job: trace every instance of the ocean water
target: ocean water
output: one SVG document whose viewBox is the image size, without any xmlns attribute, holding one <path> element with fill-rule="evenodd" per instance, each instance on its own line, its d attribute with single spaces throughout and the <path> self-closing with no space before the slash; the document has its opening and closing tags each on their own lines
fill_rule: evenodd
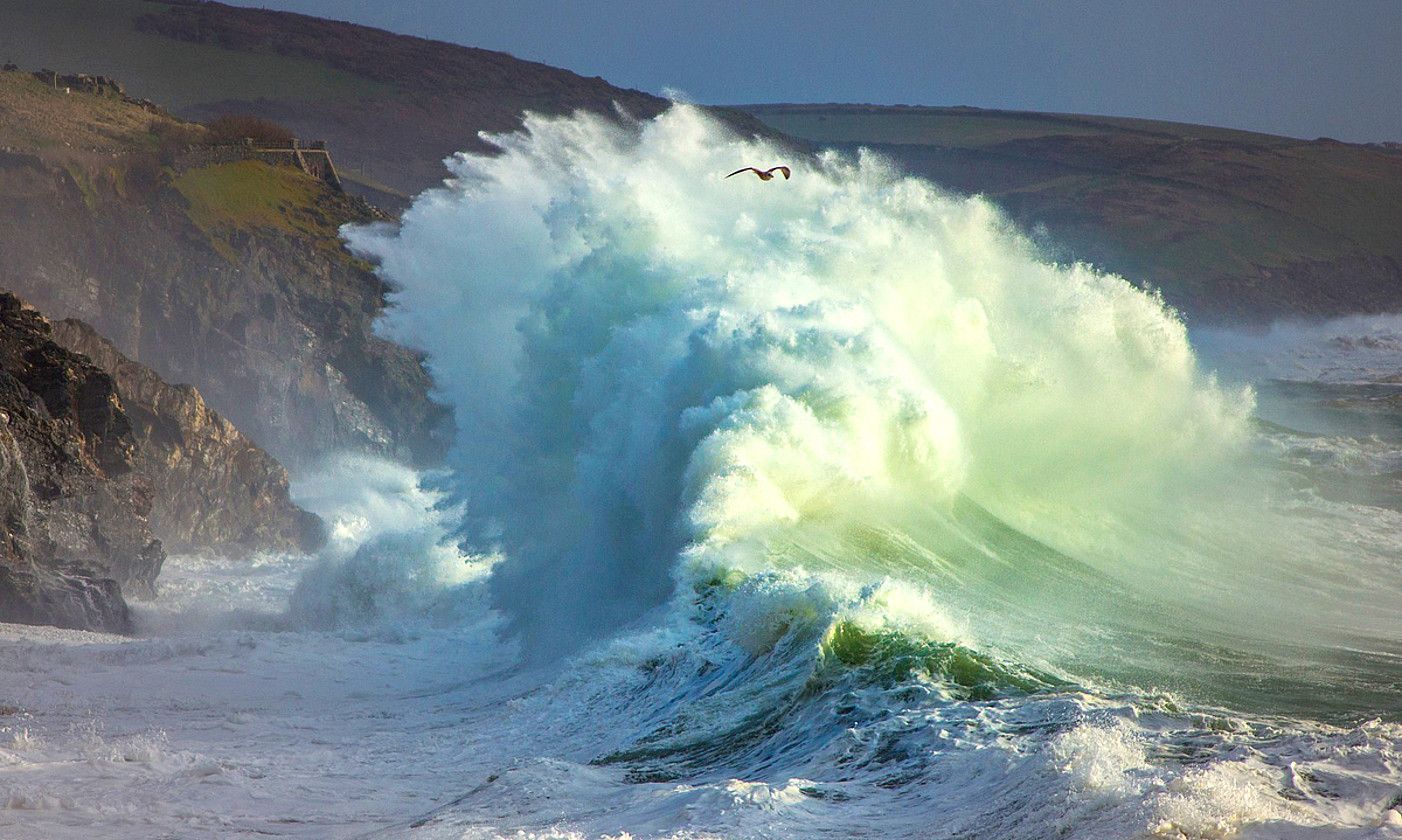
<svg viewBox="0 0 1402 840">
<path fill-rule="evenodd" d="M 297 498 L 333 523 L 332 544 L 317 558 L 174 558 L 135 640 L 10 627 L 1 636 L 0 759 L 0 833 L 7 837 L 491 837 L 1338 838 L 1402 836 L 1402 622 L 1402 469 L 1402 321 L 1379 319 L 1191 335 L 1161 300 L 1088 266 L 1052 264 L 989 204 L 901 176 L 876 157 L 786 160 L 779 150 L 731 136 L 697 110 L 679 105 L 655 120 L 622 128 L 590 117 L 529 119 L 525 133 L 493 138 L 501 154 L 450 159 L 451 181 L 417 199 L 400 226 L 347 229 L 350 247 L 377 262 L 395 290 L 384 334 L 423 350 L 460 430 L 448 469 L 425 475 L 362 458 L 338 458 L 296 482 Z M 720 177 L 740 165 L 794 165 L 788 182 Z"/>
</svg>

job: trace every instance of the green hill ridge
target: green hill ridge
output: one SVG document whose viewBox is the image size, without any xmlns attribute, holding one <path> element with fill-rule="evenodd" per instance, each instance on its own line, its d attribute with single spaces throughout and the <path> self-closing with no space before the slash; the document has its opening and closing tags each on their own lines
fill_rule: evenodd
<svg viewBox="0 0 1402 840">
<path fill-rule="evenodd" d="M 905 170 L 960 192 L 981 194 L 1003 206 L 1016 221 L 1048 242 L 1057 258 L 1087 260 L 1163 291 L 1167 300 L 1198 322 L 1262 322 L 1274 319 L 1402 310 L 1402 149 L 1395 144 L 1358 145 L 1323 139 L 1309 141 L 1224 128 L 1137 119 L 975 109 L 860 105 L 754 105 L 743 109 L 774 128 L 816 144 L 848 150 L 867 147 L 889 158 Z"/>
</svg>

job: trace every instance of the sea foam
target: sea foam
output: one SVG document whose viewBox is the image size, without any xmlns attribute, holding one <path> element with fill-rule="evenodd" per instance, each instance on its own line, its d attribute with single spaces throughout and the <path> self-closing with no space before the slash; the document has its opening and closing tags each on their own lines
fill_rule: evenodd
<svg viewBox="0 0 1402 840">
<path fill-rule="evenodd" d="M 870 582 L 893 576 L 919 586 L 929 583 L 920 564 L 857 554 L 840 545 L 861 528 L 896 534 L 945 516 L 959 497 L 976 499 L 999 519 L 1053 546 L 1112 564 L 1128 553 L 1108 537 L 1121 518 L 1159 505 L 1239 455 L 1252 403 L 1248 392 L 1223 390 L 1198 367 L 1182 324 L 1158 298 L 1086 265 L 1052 265 L 990 204 L 904 177 L 873 155 L 800 157 L 766 141 L 739 138 L 697 108 L 678 104 L 653 121 L 621 126 L 598 117 L 528 118 L 523 133 L 487 137 L 501 153 L 452 158 L 453 180 L 417 199 L 398 227 L 347 228 L 351 248 L 376 262 L 395 291 L 382 327 L 388 336 L 423 350 L 460 429 L 454 464 L 468 543 L 494 546 L 504 557 L 493 578 L 496 601 L 539 649 L 562 650 L 606 635 L 707 577 L 795 566 Z M 722 177 L 741 164 L 780 161 L 793 165 L 791 182 Z"/>
</svg>

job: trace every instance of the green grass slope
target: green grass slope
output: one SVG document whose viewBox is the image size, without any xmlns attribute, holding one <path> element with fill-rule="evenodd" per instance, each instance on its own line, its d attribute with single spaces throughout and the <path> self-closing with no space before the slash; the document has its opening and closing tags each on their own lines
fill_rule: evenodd
<svg viewBox="0 0 1402 840">
<path fill-rule="evenodd" d="M 0 0 L 0 58 L 27 68 L 110 75 L 122 81 L 133 95 L 157 101 L 181 117 L 202 120 L 225 113 L 251 113 L 284 123 L 305 139 L 326 139 L 335 151 L 339 171 L 352 189 L 386 203 L 439 183 L 446 173 L 441 160 L 457 151 L 486 149 L 478 134 L 518 129 L 522 111 L 562 114 L 581 109 L 612 115 L 615 103 L 636 116 L 653 116 L 667 105 L 658 97 L 502 53 L 398 35 L 366 27 L 288 13 L 175 0 Z M 769 131 L 745 114 L 723 115 L 744 131 Z"/>
<path fill-rule="evenodd" d="M 1222 128 L 1137 119 L 948 108 L 835 105 L 775 105 L 744 108 L 769 126 L 811 142 L 849 150 L 866 146 L 894 160 L 904 169 L 961 192 L 982 194 L 998 203 L 1028 229 L 1042 230 L 1058 258 L 1087 260 L 1159 289 L 1192 319 L 1205 322 L 1258 322 L 1281 317 L 1320 317 L 1347 313 L 1402 310 L 1402 154 L 1396 148 L 1301 140 Z"/>
<path fill-rule="evenodd" d="M 156 32 L 142 31 L 139 20 L 166 11 L 166 5 L 143 0 L 0 0 L 0 57 L 28 69 L 50 68 L 62 72 L 88 72 L 115 76 L 141 95 L 176 111 L 212 101 L 280 96 L 296 100 L 340 99 L 390 93 L 390 89 L 309 58 L 217 48 L 170 38 Z"/>
</svg>

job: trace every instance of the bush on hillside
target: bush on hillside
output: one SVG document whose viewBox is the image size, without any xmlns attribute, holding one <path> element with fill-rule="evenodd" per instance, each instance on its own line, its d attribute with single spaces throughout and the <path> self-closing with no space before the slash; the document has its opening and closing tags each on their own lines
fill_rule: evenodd
<svg viewBox="0 0 1402 840">
<path fill-rule="evenodd" d="M 255 145 L 282 147 L 289 146 L 295 138 L 294 134 L 287 128 L 271 120 L 251 115 L 223 115 L 205 124 L 209 131 L 209 142 L 214 144 L 235 143 L 241 142 L 245 139 L 251 139 Z"/>
</svg>

